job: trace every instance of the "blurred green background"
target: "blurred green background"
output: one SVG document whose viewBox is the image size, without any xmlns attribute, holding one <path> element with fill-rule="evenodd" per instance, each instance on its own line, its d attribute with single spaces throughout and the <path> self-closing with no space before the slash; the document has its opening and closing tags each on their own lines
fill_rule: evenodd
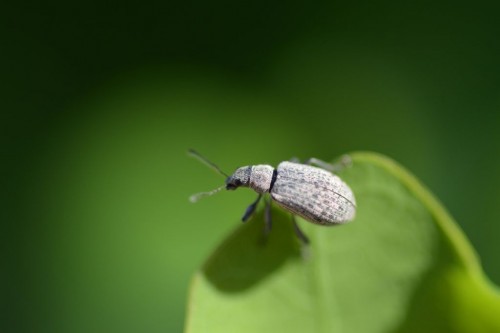
<svg viewBox="0 0 500 333">
<path fill-rule="evenodd" d="M 195 147 L 228 172 L 241 165 L 261 163 L 276 164 L 291 157 L 329 159 L 351 150 L 372 150 L 389 155 L 410 169 L 436 194 L 461 225 L 481 257 L 486 272 L 495 283 L 500 283 L 500 223 L 500 110 L 500 25 L 497 2 L 423 1 L 413 4 L 391 1 L 382 3 L 316 2 L 285 3 L 258 1 L 239 3 L 227 1 L 151 1 L 124 3 L 50 1 L 41 3 L 23 2 L 4 4 L 1 13 L 1 60 L 2 244 L 2 332 L 177 332 L 182 331 L 190 276 L 221 239 L 235 228 L 248 203 L 256 196 L 250 191 L 223 193 L 192 206 L 187 199 L 190 194 L 219 186 L 223 179 L 185 154 L 186 148 Z"/>
</svg>

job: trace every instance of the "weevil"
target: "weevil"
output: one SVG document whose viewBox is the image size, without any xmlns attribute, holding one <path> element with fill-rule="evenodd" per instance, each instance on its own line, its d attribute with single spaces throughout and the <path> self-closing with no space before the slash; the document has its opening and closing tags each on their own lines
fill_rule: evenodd
<svg viewBox="0 0 500 333">
<path fill-rule="evenodd" d="M 332 172 L 338 171 L 343 166 L 339 165 L 332 165 L 315 158 L 311 158 L 302 164 L 294 161 L 283 161 L 275 168 L 269 165 L 254 165 L 239 167 L 233 174 L 229 175 L 224 172 L 216 165 L 191 148 L 188 153 L 212 168 L 220 174 L 226 177 L 225 185 L 211 191 L 198 193 L 190 197 L 190 201 L 195 202 L 204 196 L 212 195 L 224 189 L 229 190 L 235 190 L 240 187 L 248 187 L 254 190 L 258 195 L 257 199 L 247 208 L 242 218 L 243 223 L 247 221 L 255 211 L 259 202 L 264 195 L 270 193 L 270 198 L 266 200 L 265 217 L 266 224 L 265 231 L 266 235 L 271 229 L 271 202 L 274 202 L 291 213 L 295 232 L 304 243 L 309 243 L 308 239 L 298 226 L 293 215 L 297 215 L 310 222 L 321 225 L 335 225 L 347 223 L 355 218 L 356 201 L 353 193 L 349 186 Z"/>
</svg>

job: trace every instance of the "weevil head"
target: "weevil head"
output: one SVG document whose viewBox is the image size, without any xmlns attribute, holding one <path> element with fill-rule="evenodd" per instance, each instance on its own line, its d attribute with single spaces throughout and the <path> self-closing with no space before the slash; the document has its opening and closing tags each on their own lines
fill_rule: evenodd
<svg viewBox="0 0 500 333">
<path fill-rule="evenodd" d="M 226 189 L 229 190 L 234 190 L 241 186 L 246 187 L 250 186 L 249 185 L 252 168 L 251 166 L 246 166 L 238 168 L 231 176 L 229 176 L 226 180 Z"/>
</svg>

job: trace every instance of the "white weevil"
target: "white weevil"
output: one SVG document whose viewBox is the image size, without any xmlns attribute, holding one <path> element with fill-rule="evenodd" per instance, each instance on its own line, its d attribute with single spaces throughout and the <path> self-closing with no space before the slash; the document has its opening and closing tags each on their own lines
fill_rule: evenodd
<svg viewBox="0 0 500 333">
<path fill-rule="evenodd" d="M 332 225 L 343 224 L 354 219 L 356 207 L 356 202 L 352 190 L 337 176 L 330 173 L 340 168 L 314 158 L 310 159 L 305 164 L 283 161 L 275 168 L 269 165 L 256 165 L 240 167 L 230 177 L 217 166 L 193 150 L 189 150 L 190 154 L 196 157 L 226 177 L 225 185 L 209 192 L 204 192 L 193 195 L 190 199 L 193 203 L 203 196 L 212 195 L 223 189 L 234 190 L 240 187 L 249 187 L 258 193 L 258 198 L 247 209 L 242 219 L 245 223 L 255 210 L 259 201 L 265 193 L 269 193 L 272 200 L 289 212 L 300 216 L 310 222 L 322 225 Z M 270 231 L 271 226 L 270 209 L 271 200 L 266 200 L 266 234 Z M 308 238 L 302 233 L 293 218 L 295 231 L 300 239 L 307 244 Z M 311 164 L 317 165 L 322 168 L 311 166 Z"/>
</svg>

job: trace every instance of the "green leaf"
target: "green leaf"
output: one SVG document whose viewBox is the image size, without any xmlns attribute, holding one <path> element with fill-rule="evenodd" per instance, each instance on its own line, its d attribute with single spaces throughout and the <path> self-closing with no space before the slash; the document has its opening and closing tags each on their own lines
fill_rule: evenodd
<svg viewBox="0 0 500 333">
<path fill-rule="evenodd" d="M 433 196 L 409 173 L 390 159 L 373 153 L 353 153 L 353 166 L 344 170 L 340 175 L 353 189 L 357 200 L 357 217 L 352 223 L 336 227 L 322 227 L 300 220 L 300 225 L 311 240 L 310 248 L 302 248 L 294 234 L 288 213 L 277 209 L 273 211 L 273 230 L 266 241 L 263 237 L 262 214 L 240 227 L 223 242 L 194 277 L 190 293 L 186 331 L 190 333 L 209 332 L 408 332 L 500 332 L 500 293 L 483 275 L 476 255 L 459 228 Z"/>
</svg>

